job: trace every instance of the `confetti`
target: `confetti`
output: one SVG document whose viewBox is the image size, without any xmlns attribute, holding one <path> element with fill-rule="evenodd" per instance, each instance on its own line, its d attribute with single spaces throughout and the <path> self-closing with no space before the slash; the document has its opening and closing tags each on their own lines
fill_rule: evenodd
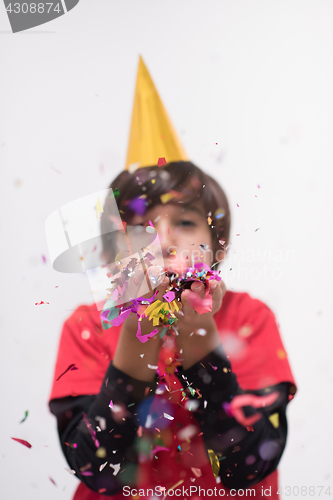
<svg viewBox="0 0 333 500">
<path fill-rule="evenodd" d="M 257 228 L 256 230 L 255 228 L 255 232 L 259 230 L 261 228 Z"/>
<path fill-rule="evenodd" d="M 49 302 L 39 301 L 41 302 L 36 302 L 35 305 L 49 304 Z"/>
<path fill-rule="evenodd" d="M 22 439 L 10 437 L 15 441 L 16 441 L 29 448 L 33 447 L 32 446 L 28 441 Z"/>
<path fill-rule="evenodd" d="M 99 425 L 102 431 L 106 430 L 106 420 L 105 418 L 100 416 L 96 416 L 95 419 L 96 420 L 99 422 Z"/>
<path fill-rule="evenodd" d="M 163 204 L 167 203 L 169 201 L 174 197 L 173 194 L 169 193 L 165 193 L 165 194 L 160 195 L 160 199 L 162 203 Z"/>
<path fill-rule="evenodd" d="M 216 454 L 213 450 L 209 449 L 210 450 L 207 450 L 210 461 L 214 476 L 217 477 L 220 469 L 220 465 L 219 460 Z"/>
<path fill-rule="evenodd" d="M 279 426 L 279 413 L 276 412 L 268 417 L 274 428 L 278 428 Z"/>
<path fill-rule="evenodd" d="M 251 394 L 243 394 L 235 396 L 229 404 L 229 410 L 233 416 L 239 423 L 245 427 L 252 425 L 262 418 L 262 414 L 258 412 L 246 418 L 242 408 L 246 406 L 251 406 L 255 408 L 259 408 L 271 405 L 278 399 L 279 393 L 275 391 L 265 396 L 258 396 Z M 223 403 L 223 408 L 225 405 Z"/>
<path fill-rule="evenodd" d="M 164 412 L 163 414 L 164 418 L 168 419 L 169 420 L 174 420 L 174 417 Z"/>
<path fill-rule="evenodd" d="M 149 369 L 152 369 L 157 370 L 158 368 L 158 366 L 153 365 L 149 364 L 147 365 Z"/>
<path fill-rule="evenodd" d="M 202 475 L 201 469 L 197 468 L 191 467 L 191 470 L 196 477 L 197 478 L 201 477 Z"/>
<path fill-rule="evenodd" d="M 166 164 L 167 163 L 165 157 L 160 157 L 162 158 L 158 158 L 158 162 L 157 163 L 158 167 L 160 167 Z"/>
<path fill-rule="evenodd" d="M 150 451 L 150 458 L 152 459 L 154 457 L 155 453 L 159 452 L 160 451 L 170 451 L 170 449 L 159 445 L 157 445 L 154 449 Z"/>
<path fill-rule="evenodd" d="M 100 445 L 99 441 L 96 438 L 96 431 L 93 430 L 91 425 L 87 418 L 85 413 L 83 413 L 83 419 L 88 429 L 92 439 L 93 440 L 96 447 L 98 448 Z"/>
<path fill-rule="evenodd" d="M 66 470 L 72 475 L 76 474 L 76 471 L 72 469 L 68 469 L 70 468 L 65 467 L 65 471 Z"/>
<path fill-rule="evenodd" d="M 107 464 L 108 462 L 107 461 L 99 467 L 99 471 L 102 471 Z"/>
<path fill-rule="evenodd" d="M 120 195 L 118 188 L 115 188 L 113 192 L 113 193 L 110 194 L 109 199 L 115 198 L 116 197 Z"/>
<path fill-rule="evenodd" d="M 121 465 L 121 463 L 117 463 L 119 464 L 109 464 L 110 467 L 114 469 L 113 474 L 115 476 L 117 475 L 120 469 Z"/>
<path fill-rule="evenodd" d="M 56 482 L 50 477 L 49 476 L 50 481 L 56 486 L 57 486 Z"/>
<path fill-rule="evenodd" d="M 95 208 L 96 212 L 96 219 L 98 219 L 98 217 L 99 213 L 103 213 L 104 211 L 103 209 L 100 201 L 98 197 L 97 203 Z"/>
<path fill-rule="evenodd" d="M 46 258 L 43 254 L 42 256 L 42 259 L 45 264 L 46 262 Z"/>
<path fill-rule="evenodd" d="M 142 195 L 134 198 L 129 202 L 129 208 L 138 215 L 142 216 L 146 213 L 147 207 L 146 195 Z"/>
<path fill-rule="evenodd" d="M 26 412 L 25 410 L 25 414 L 24 418 L 18 423 L 22 423 L 27 419 L 28 415 L 28 412 L 29 414 L 28 409 Z"/>
<path fill-rule="evenodd" d="M 76 364 L 72 364 L 68 366 L 68 368 L 55 380 L 57 381 L 65 374 L 70 370 L 72 371 L 75 370 L 79 369 L 74 365 Z"/>
</svg>

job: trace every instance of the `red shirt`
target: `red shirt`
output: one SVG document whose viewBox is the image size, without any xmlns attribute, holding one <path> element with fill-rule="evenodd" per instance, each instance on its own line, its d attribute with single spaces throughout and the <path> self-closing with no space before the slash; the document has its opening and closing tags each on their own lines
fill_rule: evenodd
<svg viewBox="0 0 333 500">
<path fill-rule="evenodd" d="M 239 385 L 244 390 L 255 390 L 285 382 L 289 382 L 291 400 L 296 391 L 295 383 L 273 312 L 260 300 L 252 298 L 249 294 L 227 291 L 220 309 L 214 317 L 220 336 L 221 341 Z M 89 306 L 79 306 L 64 324 L 59 348 L 50 400 L 70 396 L 98 394 L 105 374 L 114 355 L 121 330 L 121 325 L 107 330 L 102 329 L 99 312 L 94 304 Z M 159 461 L 142 465 L 138 487 L 152 487 L 162 483 L 163 471 L 171 467 L 173 471 L 172 480 L 165 487 L 170 488 L 178 483 L 180 489 L 196 485 L 207 490 L 217 488 L 217 494 L 209 498 L 220 498 L 218 490 L 223 488 L 231 497 L 228 489 L 221 484 L 217 484 L 210 465 L 200 433 L 200 429 L 193 415 L 180 407 L 170 428 L 177 432 L 177 424 L 189 425 L 189 421 L 198 428 L 198 434 L 193 437 L 187 451 L 182 454 L 182 464 L 175 462 L 172 452 L 159 452 Z M 277 470 L 249 489 L 255 489 L 255 498 L 268 498 L 262 495 L 262 489 L 271 488 L 269 498 L 277 500 L 281 497 L 275 493 L 278 491 Z M 73 499 L 78 500 L 100 500 L 106 496 L 93 492 L 81 482 Z M 202 475 L 194 480 L 182 476 L 182 465 L 183 461 L 186 467 L 200 468 Z M 170 375 L 170 382 L 177 388 L 181 388 L 181 383 L 175 375 Z M 159 366 L 160 372 L 164 373 L 163 351 L 161 351 Z M 132 498 L 132 495 L 117 494 L 114 499 Z M 72 364 L 76 369 L 67 371 L 64 376 L 58 378 Z M 177 404 L 180 391 L 174 395 L 173 403 Z M 242 498 L 246 495 L 232 494 L 233 498 Z M 201 498 L 192 494 L 192 499 Z M 177 497 L 186 499 L 186 495 Z"/>
</svg>

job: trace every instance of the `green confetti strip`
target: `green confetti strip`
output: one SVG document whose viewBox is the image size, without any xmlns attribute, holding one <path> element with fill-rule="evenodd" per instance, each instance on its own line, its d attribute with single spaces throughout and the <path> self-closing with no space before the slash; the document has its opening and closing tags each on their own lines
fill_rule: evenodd
<svg viewBox="0 0 333 500">
<path fill-rule="evenodd" d="M 22 423 L 27 419 L 28 415 L 28 412 L 29 414 L 28 409 L 26 412 L 25 410 L 25 414 L 24 418 L 18 423 Z"/>
</svg>

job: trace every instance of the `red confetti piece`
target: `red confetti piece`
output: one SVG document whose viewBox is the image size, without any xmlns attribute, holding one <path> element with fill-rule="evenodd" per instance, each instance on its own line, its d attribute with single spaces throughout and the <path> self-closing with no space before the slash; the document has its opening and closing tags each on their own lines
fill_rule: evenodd
<svg viewBox="0 0 333 500">
<path fill-rule="evenodd" d="M 28 441 L 17 438 L 14 438 L 12 437 L 10 438 L 20 443 L 29 448 L 33 447 L 32 446 Z"/>
<path fill-rule="evenodd" d="M 68 366 L 68 368 L 55 380 L 57 381 L 65 374 L 70 370 L 76 370 L 79 368 L 75 367 L 75 364 L 72 364 Z"/>
<path fill-rule="evenodd" d="M 57 485 L 54 480 L 50 477 L 49 478 L 50 480 L 56 487 Z"/>
<path fill-rule="evenodd" d="M 166 164 L 167 163 L 165 158 L 163 157 L 161 158 L 159 158 L 157 163 L 158 167 L 160 167 Z"/>
<path fill-rule="evenodd" d="M 41 302 L 36 302 L 35 305 L 49 304 L 49 302 L 39 301 Z"/>
</svg>

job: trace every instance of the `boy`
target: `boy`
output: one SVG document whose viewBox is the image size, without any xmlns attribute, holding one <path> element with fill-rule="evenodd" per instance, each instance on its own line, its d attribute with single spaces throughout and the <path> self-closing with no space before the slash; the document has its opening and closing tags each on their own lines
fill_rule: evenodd
<svg viewBox="0 0 333 500">
<path fill-rule="evenodd" d="M 243 498 L 245 488 L 252 488 L 252 496 L 278 498 L 277 467 L 285 446 L 287 433 L 286 406 L 297 391 L 272 310 L 246 293 L 226 291 L 223 280 L 208 281 L 208 291 L 203 284 L 192 283 L 190 290 L 182 290 L 174 336 L 155 335 L 143 343 L 136 336 L 138 323 L 136 314 L 132 311 L 122 324 L 103 331 L 97 306 L 80 306 L 66 322 L 63 328 L 50 403 L 51 412 L 56 415 L 62 448 L 68 463 L 81 481 L 74 499 L 123 498 L 169 498 L 174 497 L 198 499 L 210 496 L 215 499 L 228 494 L 236 498 Z M 153 224 L 159 236 L 166 270 L 180 274 L 195 263 L 212 268 L 222 259 L 228 247 L 230 226 L 230 212 L 226 196 L 217 182 L 189 161 L 182 161 L 139 169 L 132 174 L 124 170 L 109 186 L 118 189 L 117 205 L 123 221 L 131 225 Z M 104 262 L 113 262 L 115 258 L 113 245 L 107 234 L 103 234 Z M 193 304 L 193 293 L 203 302 L 209 292 L 212 308 L 199 314 Z M 169 278 L 160 273 L 157 290 L 160 301 L 169 283 Z M 141 335 L 145 336 L 155 328 L 147 318 L 141 322 Z M 112 214 L 112 204 L 105 204 L 101 227 Z M 58 376 L 73 362 L 78 369 L 57 380 Z M 133 200 L 146 200 L 139 210 Z M 147 271 L 158 271 L 155 266 Z"/>
</svg>

